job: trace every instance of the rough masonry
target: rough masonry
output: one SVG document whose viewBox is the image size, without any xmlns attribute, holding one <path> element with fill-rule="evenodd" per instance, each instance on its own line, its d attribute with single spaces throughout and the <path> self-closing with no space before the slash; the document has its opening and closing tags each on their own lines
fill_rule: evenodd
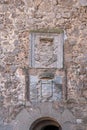
<svg viewBox="0 0 87 130">
<path fill-rule="evenodd" d="M 87 0 L 0 0 L 0 130 L 13 130 L 13 122 L 18 114 L 24 109 L 28 110 L 35 109 L 35 108 L 30 101 L 28 93 L 30 91 L 30 87 L 28 88 L 30 84 L 29 78 L 30 72 L 34 77 L 36 73 L 37 75 L 37 71 L 35 68 L 32 72 L 29 68 L 30 63 L 29 59 L 30 47 L 29 35 L 31 34 L 31 30 L 59 28 L 63 29 L 64 38 L 63 61 L 64 61 L 62 69 L 58 70 L 58 74 L 63 78 L 63 94 L 64 96 L 61 101 L 56 101 L 52 103 L 54 109 L 55 109 L 61 113 L 66 113 L 66 108 L 75 118 L 75 122 L 71 122 L 74 126 L 71 130 L 87 130 Z M 53 40 L 49 41 L 48 38 L 46 42 L 49 49 L 45 56 L 47 61 L 50 59 L 50 54 L 47 58 L 47 53 L 51 53 L 51 54 L 55 63 L 57 57 L 50 52 L 53 48 Z M 42 56 L 44 52 L 42 45 L 46 49 L 43 42 L 44 39 L 40 39 L 41 46 L 37 45 L 43 49 L 39 52 Z M 50 65 L 51 63 L 49 62 L 44 63 L 42 58 L 37 55 L 36 60 L 43 64 L 47 64 Z M 56 73 L 54 69 L 51 70 Z M 37 49 L 35 53 L 38 53 Z M 67 116 L 64 114 L 64 118 Z M 39 69 L 39 73 L 41 72 Z M 48 45 L 51 44 L 51 46 Z"/>
</svg>

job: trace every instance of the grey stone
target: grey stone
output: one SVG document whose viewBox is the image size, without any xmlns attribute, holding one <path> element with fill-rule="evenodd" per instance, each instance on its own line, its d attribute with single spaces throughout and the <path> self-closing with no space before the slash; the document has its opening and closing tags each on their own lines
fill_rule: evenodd
<svg viewBox="0 0 87 130">
<path fill-rule="evenodd" d="M 38 83 L 38 79 L 39 81 L 38 76 L 36 76 L 30 75 L 30 82 L 33 83 Z"/>
<path fill-rule="evenodd" d="M 45 74 L 47 74 L 51 74 L 49 73 L 42 73 L 46 75 L 44 75 L 42 79 L 39 79 L 38 76 L 35 76 L 31 75 L 30 78 L 30 100 L 33 102 L 39 102 L 52 101 L 56 101 L 56 100 L 58 101 L 62 99 L 62 78 L 59 76 L 58 76 L 54 79 L 49 79 L 48 81 L 48 75 Z M 53 76 L 55 75 L 50 75 Z"/>
<path fill-rule="evenodd" d="M 0 72 L 3 72 L 4 71 L 4 67 L 0 65 Z"/>
<path fill-rule="evenodd" d="M 15 73 L 14 72 L 16 71 L 17 67 L 13 65 L 11 67 L 11 72 Z"/>
<path fill-rule="evenodd" d="M 14 49 L 12 53 L 14 54 L 12 55 L 18 55 L 18 54 L 20 51 L 20 49 Z"/>
<path fill-rule="evenodd" d="M 0 126 L 3 125 L 3 119 L 4 118 L 0 117 Z"/>
<path fill-rule="evenodd" d="M 0 48 L 0 54 L 4 53 L 3 52 L 3 48 L 1 46 Z"/>
<path fill-rule="evenodd" d="M 4 25 L 2 24 L 0 24 L 0 29 L 3 29 L 4 27 Z"/>
<path fill-rule="evenodd" d="M 0 130 L 13 130 L 13 127 L 10 125 L 6 125 L 2 124 L 4 125 L 0 125 Z"/>
<path fill-rule="evenodd" d="M 62 113 L 62 120 L 64 123 L 67 122 L 75 123 L 76 122 L 75 118 L 71 112 L 67 109 L 63 111 L 65 112 Z"/>
<path fill-rule="evenodd" d="M 75 130 L 74 125 L 73 125 L 69 122 L 67 122 L 63 124 L 62 129 L 65 130 Z M 66 116 L 66 118 L 67 118 L 67 117 Z"/>
<path fill-rule="evenodd" d="M 4 96 L 0 95 L 0 102 L 3 102 L 4 98 Z"/>
<path fill-rule="evenodd" d="M 4 126 L 0 125 L 0 130 L 5 130 Z"/>
<path fill-rule="evenodd" d="M 18 46 L 19 45 L 19 41 L 17 40 L 15 40 L 14 43 L 15 46 Z"/>
<path fill-rule="evenodd" d="M 29 58 L 30 62 L 30 67 L 39 68 L 62 68 L 63 66 L 63 47 L 64 37 L 63 33 L 58 34 L 56 33 L 40 33 L 36 32 L 38 33 L 31 33 L 29 37 L 30 39 L 30 51 L 29 55 L 30 59 Z"/>
<path fill-rule="evenodd" d="M 79 0 L 81 5 L 83 6 L 87 6 L 87 0 Z"/>
<path fill-rule="evenodd" d="M 57 84 L 62 84 L 62 77 L 58 76 L 56 76 L 54 80 L 54 83 Z"/>
<path fill-rule="evenodd" d="M 87 117 L 86 115 L 83 119 L 82 121 L 81 119 L 81 124 L 83 120 L 84 124 L 87 124 Z"/>
<path fill-rule="evenodd" d="M 3 128 L 6 130 L 13 130 L 13 126 L 9 125 L 7 125 Z"/>
</svg>

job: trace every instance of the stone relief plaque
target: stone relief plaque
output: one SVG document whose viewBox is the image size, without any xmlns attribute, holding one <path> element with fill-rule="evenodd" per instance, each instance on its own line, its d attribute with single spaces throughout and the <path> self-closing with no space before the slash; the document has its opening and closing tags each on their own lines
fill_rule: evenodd
<svg viewBox="0 0 87 130">
<path fill-rule="evenodd" d="M 30 36 L 30 52 L 29 50 L 30 54 L 29 52 L 30 62 L 30 67 L 33 68 L 62 68 L 63 66 L 63 34 L 45 33 L 31 33 Z"/>
<path fill-rule="evenodd" d="M 57 59 L 57 55 L 55 53 L 54 55 L 54 50 L 53 39 L 49 38 L 50 39 L 44 38 L 43 39 L 39 39 L 41 40 L 37 43 L 37 47 L 35 49 L 35 63 L 37 67 L 41 67 L 40 66 L 44 67 L 44 68 L 49 66 L 49 67 L 53 65 L 51 64 L 56 64 Z"/>
<path fill-rule="evenodd" d="M 39 102 L 52 101 L 61 100 L 62 98 L 62 85 L 61 78 L 59 81 L 58 77 L 57 77 L 53 79 L 47 80 L 49 79 L 39 79 L 38 76 L 32 76 L 31 74 L 30 79 L 30 98 L 31 102 Z"/>
</svg>

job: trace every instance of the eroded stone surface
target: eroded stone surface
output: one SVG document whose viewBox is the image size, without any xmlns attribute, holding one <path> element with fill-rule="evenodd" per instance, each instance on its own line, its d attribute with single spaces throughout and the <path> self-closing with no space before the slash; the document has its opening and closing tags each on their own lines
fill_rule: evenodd
<svg viewBox="0 0 87 130">
<path fill-rule="evenodd" d="M 41 102 L 52 101 L 50 102 L 55 101 L 59 101 L 59 100 L 61 101 L 63 97 L 62 96 L 62 91 L 64 91 L 63 88 L 63 84 L 61 80 L 64 78 L 57 76 L 56 76 L 52 79 L 41 79 L 37 76 L 39 75 L 32 76 L 34 75 L 30 75 L 30 98 L 31 102 Z"/>
<path fill-rule="evenodd" d="M 86 44 L 87 38 L 87 15 L 86 0 L 81 0 L 82 4 L 83 5 L 79 4 L 79 0 L 23 0 L 0 0 L 0 117 L 3 118 L 3 122 L 8 122 L 15 118 L 16 116 L 20 111 L 20 110 L 24 108 L 26 103 L 25 98 L 25 90 L 26 86 L 25 81 L 25 75 L 24 71 L 25 71 L 24 67 L 28 68 L 29 66 L 29 44 L 30 46 L 29 37 L 30 32 L 29 30 L 44 28 L 54 28 L 59 27 L 63 29 L 66 33 L 67 38 L 65 38 L 64 45 L 64 68 L 66 72 L 65 81 L 66 79 L 66 84 L 64 88 L 65 90 L 67 85 L 67 92 L 66 96 L 68 100 L 62 104 L 61 103 L 59 108 L 58 102 L 55 102 L 55 106 L 58 112 L 59 110 L 64 111 L 66 106 L 67 107 L 77 119 L 81 119 L 83 120 L 82 124 L 73 124 L 76 126 L 69 126 L 70 129 L 74 128 L 74 130 L 83 130 L 87 129 L 86 121 L 87 113 L 87 93 L 86 95 L 87 87 L 87 42 Z M 65 128 L 67 129 L 68 125 L 66 122 L 64 129 Z M 5 123 L 4 126 L 0 126 L 0 129 L 4 129 Z M 31 109 L 30 105 L 28 109 Z"/>
<path fill-rule="evenodd" d="M 63 68 L 63 48 L 64 40 L 64 36 L 62 32 L 59 33 L 61 34 L 57 34 L 57 31 L 56 33 L 54 29 L 53 31 L 51 30 L 53 32 L 49 32 L 48 29 L 45 33 L 43 28 L 42 33 L 38 32 L 37 33 L 33 32 L 33 34 L 31 31 L 30 38 L 30 51 L 29 55 L 30 67 L 35 68 L 56 68 L 60 69 Z"/>
</svg>

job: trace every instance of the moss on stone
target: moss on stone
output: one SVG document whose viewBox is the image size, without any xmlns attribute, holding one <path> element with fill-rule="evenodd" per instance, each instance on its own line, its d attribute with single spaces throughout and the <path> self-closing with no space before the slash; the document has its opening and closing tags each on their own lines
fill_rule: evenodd
<svg viewBox="0 0 87 130">
<path fill-rule="evenodd" d="M 47 29 L 49 28 L 45 28 L 43 29 L 31 30 L 29 31 L 32 33 L 57 33 L 58 34 L 63 33 L 63 29 L 59 28 L 53 28 Z"/>
</svg>

